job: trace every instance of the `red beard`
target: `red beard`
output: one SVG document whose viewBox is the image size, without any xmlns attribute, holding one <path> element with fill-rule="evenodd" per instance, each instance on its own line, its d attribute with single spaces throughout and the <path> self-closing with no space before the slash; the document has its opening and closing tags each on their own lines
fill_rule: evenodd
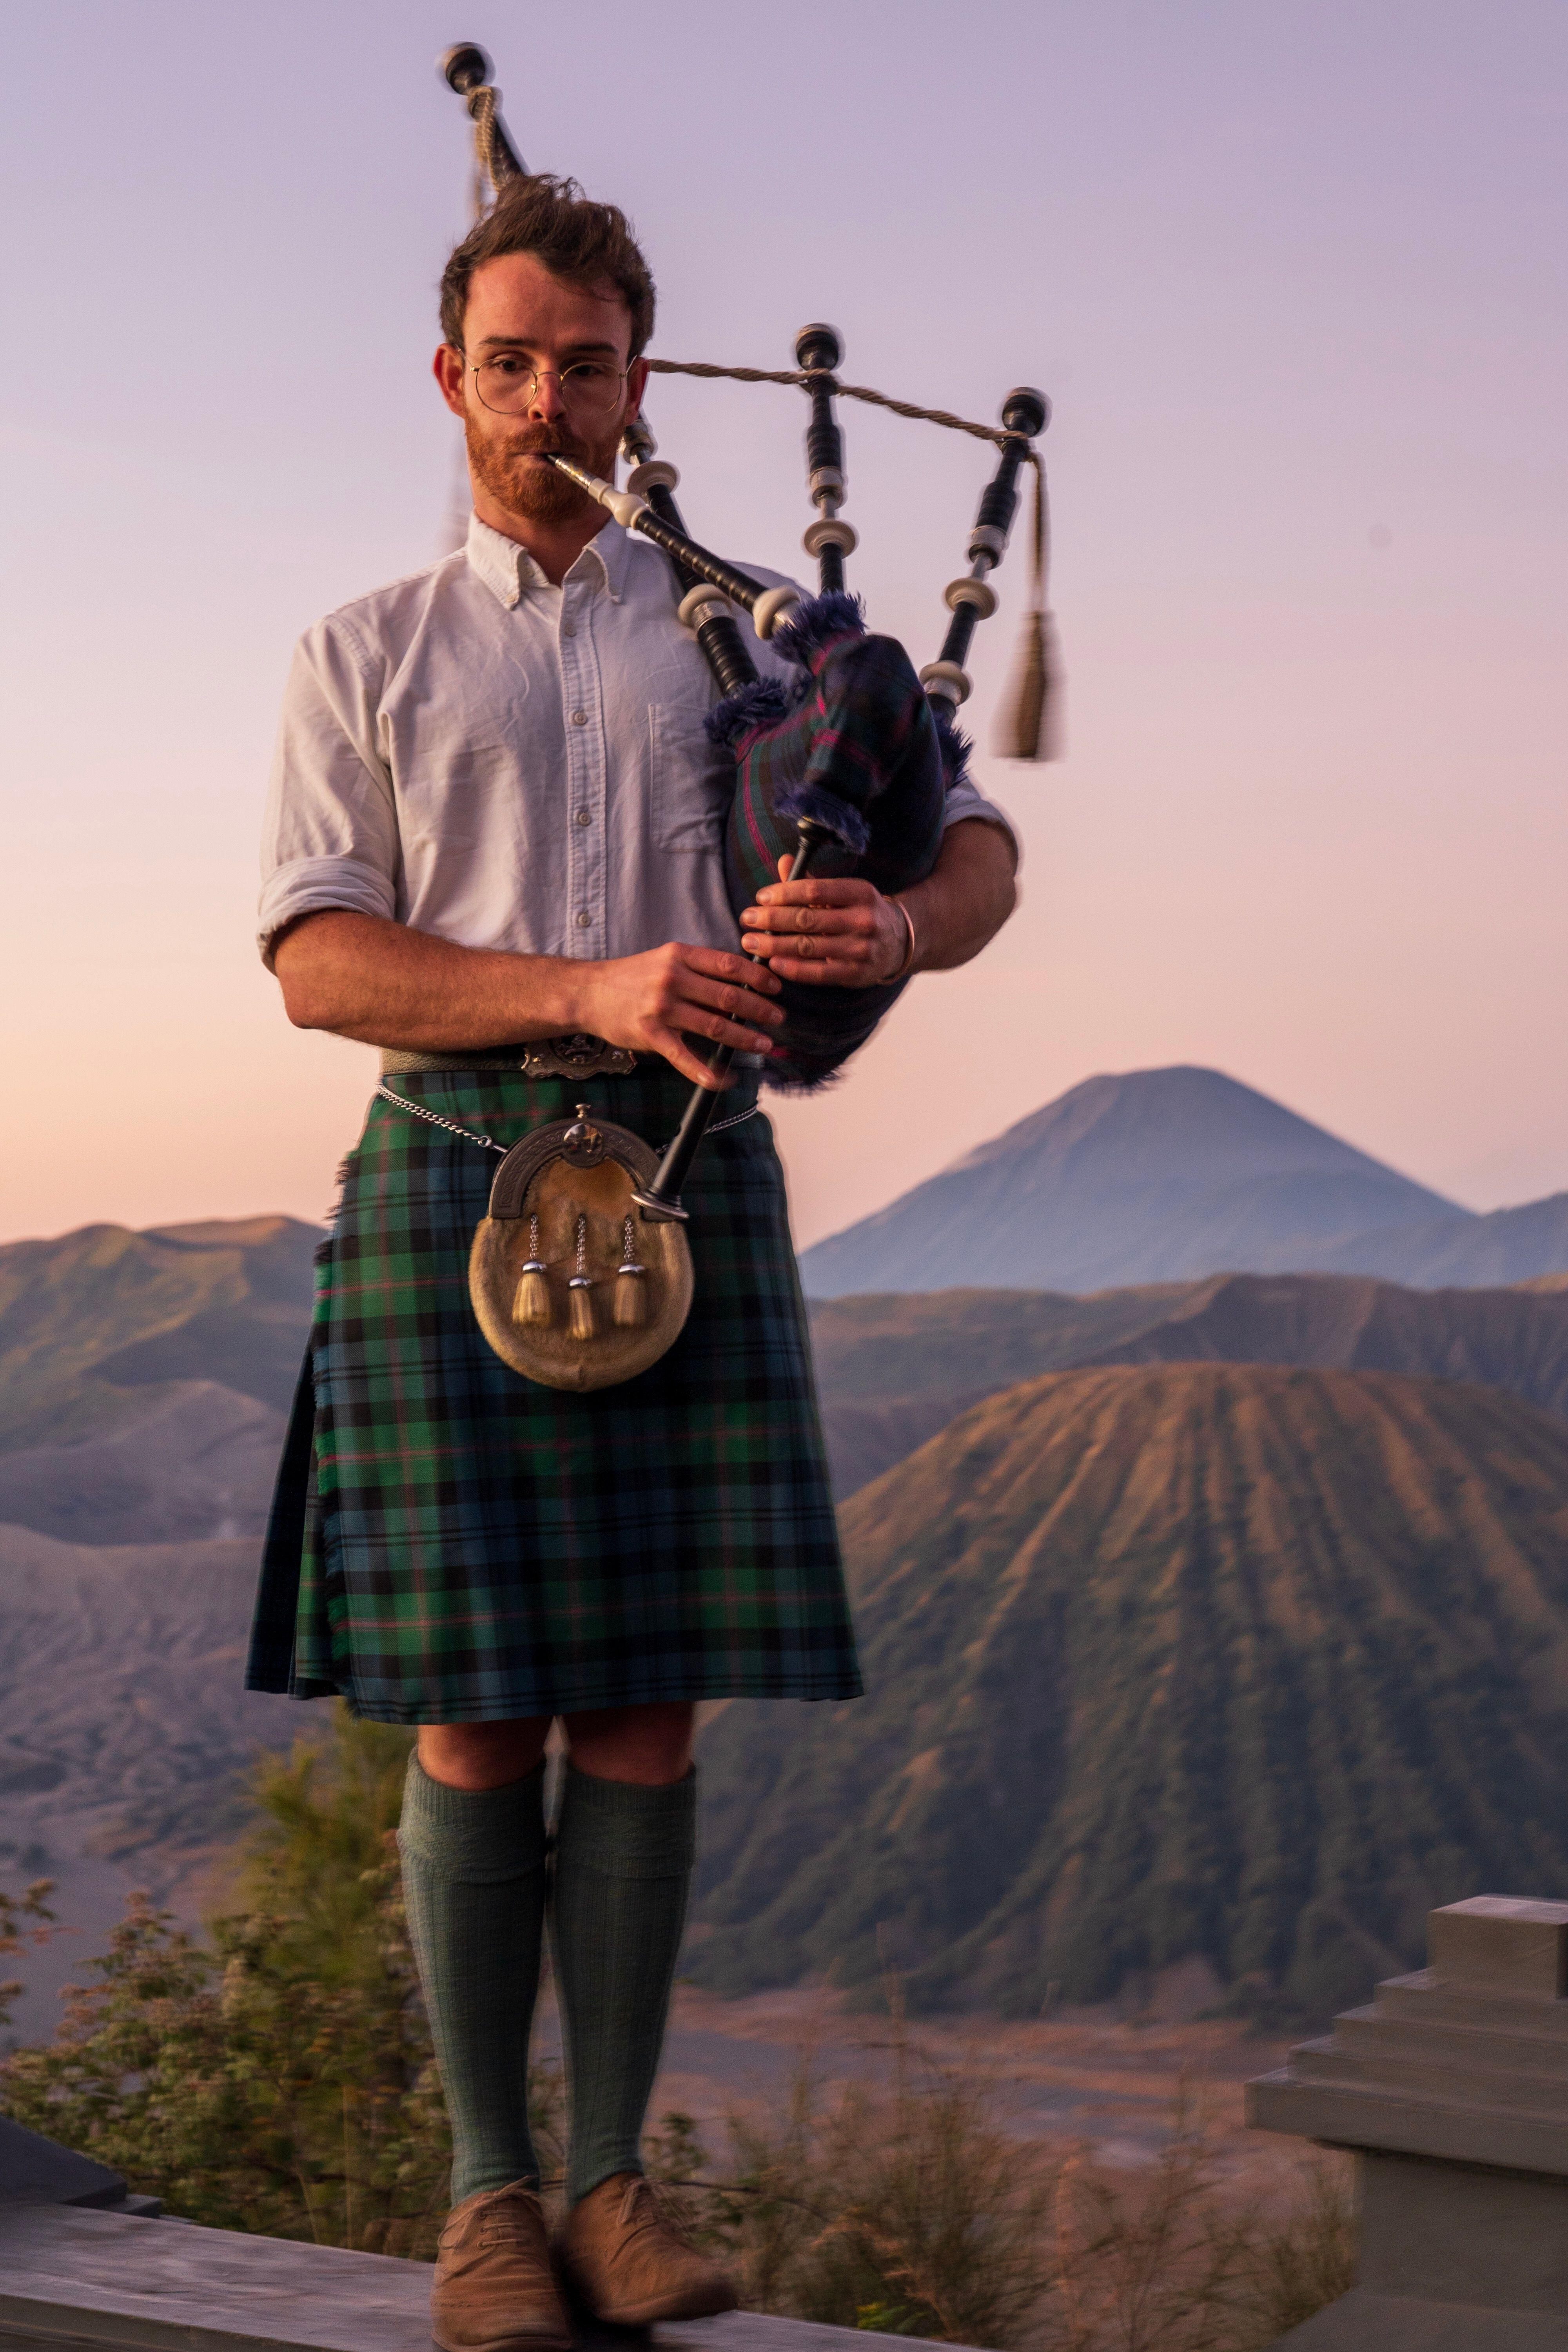
<svg viewBox="0 0 1568 2352">
<path fill-rule="evenodd" d="M 563 425 L 527 426 L 502 444 L 484 435 L 471 416 L 464 422 L 471 473 L 498 503 L 521 519 L 546 526 L 577 522 L 601 511 L 588 495 L 554 468 L 526 462 L 531 453 L 555 452 L 604 478 L 612 478 L 619 430 L 603 445 L 585 443 Z"/>
</svg>

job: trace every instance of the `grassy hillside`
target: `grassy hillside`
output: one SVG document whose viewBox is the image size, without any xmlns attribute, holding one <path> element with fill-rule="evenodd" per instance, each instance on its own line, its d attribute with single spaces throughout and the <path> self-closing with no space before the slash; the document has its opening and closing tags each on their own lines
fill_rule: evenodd
<svg viewBox="0 0 1568 2352">
<path fill-rule="evenodd" d="M 1568 1425 L 1493 1389 L 1384 1374 L 1191 1364 L 1083 1370 L 1038 1378 L 984 1402 L 847 1504 L 843 1516 L 869 1696 L 835 1708 L 732 1704 L 708 1730 L 703 1749 L 708 1822 L 695 1973 L 720 1990 L 752 1990 L 826 1969 L 854 1984 L 897 1959 L 916 2001 L 1037 2013 L 1045 2001 L 1105 1999 L 1137 1975 L 1201 1954 L 1221 1979 L 1320 2015 L 1363 1994 L 1376 1975 L 1417 1963 L 1427 1907 L 1489 1886 L 1553 1895 L 1568 1886 Z"/>
</svg>

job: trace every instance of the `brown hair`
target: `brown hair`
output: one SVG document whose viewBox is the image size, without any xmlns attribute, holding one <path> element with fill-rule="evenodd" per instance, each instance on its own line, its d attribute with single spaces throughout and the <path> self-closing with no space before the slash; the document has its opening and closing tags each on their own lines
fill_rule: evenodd
<svg viewBox="0 0 1568 2352">
<path fill-rule="evenodd" d="M 533 254 L 555 277 L 590 290 L 613 284 L 631 313 L 630 358 L 638 357 L 651 335 L 655 312 L 655 283 L 625 214 L 616 205 L 590 201 L 573 179 L 532 173 L 504 182 L 492 206 L 452 252 L 443 272 L 440 289 L 440 322 L 445 341 L 461 350 L 469 286 L 476 268 L 490 259 L 516 253 Z"/>
</svg>

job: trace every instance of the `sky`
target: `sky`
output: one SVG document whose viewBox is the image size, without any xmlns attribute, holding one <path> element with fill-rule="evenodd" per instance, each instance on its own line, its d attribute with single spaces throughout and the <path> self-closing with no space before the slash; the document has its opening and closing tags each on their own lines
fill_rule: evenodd
<svg viewBox="0 0 1568 2352">
<path fill-rule="evenodd" d="M 983 755 L 1027 583 L 1019 542 L 973 659 L 979 778 L 1014 814 L 1026 848 L 1020 913 L 962 973 L 922 976 L 838 1089 L 778 1114 L 802 1245 L 850 1222 L 1089 1075 L 1184 1062 L 1221 1067 L 1472 1207 L 1568 1190 L 1568 657 L 1567 13 L 1558 0 L 1009 1 L 742 10 L 703 4 L 563 10 L 359 0 L 238 9 L 56 4 L 11 26 L 0 163 L 6 335 L 0 524 L 1 1238 L 269 1211 L 321 1216 L 375 1074 L 367 1049 L 291 1030 L 252 944 L 259 811 L 291 642 L 322 611 L 433 560 L 448 503 L 456 434 L 428 377 L 440 264 L 467 219 L 468 122 L 433 63 L 459 37 L 486 44 L 523 155 L 628 208 L 655 266 L 661 355 L 783 367 L 805 320 L 839 325 L 850 379 L 985 420 L 1019 381 L 1049 392 L 1055 604 L 1068 672 L 1066 759 L 1026 767 Z M 933 657 L 988 458 L 976 443 L 846 404 L 854 586 L 919 662 Z M 806 569 L 798 393 L 659 380 L 647 404 L 696 534 L 741 561 Z"/>
</svg>

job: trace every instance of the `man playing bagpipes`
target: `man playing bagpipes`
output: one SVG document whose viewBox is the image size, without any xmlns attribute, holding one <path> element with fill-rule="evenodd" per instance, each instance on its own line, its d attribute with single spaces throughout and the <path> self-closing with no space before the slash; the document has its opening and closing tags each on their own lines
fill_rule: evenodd
<svg viewBox="0 0 1568 2352">
<path fill-rule="evenodd" d="M 399 1832 L 408 1916 L 452 2125 L 452 2209 L 434 2280 L 434 2336 L 447 2352 L 567 2345 L 563 2284 L 600 2320 L 636 2325 L 731 2308 L 731 2283 L 667 2221 L 642 2175 L 641 2130 L 660 2049 L 694 1862 L 696 1703 L 742 1696 L 844 1700 L 860 1692 L 778 1157 L 756 1103 L 757 1067 L 783 1055 L 787 994 L 872 988 L 973 958 L 1013 909 L 1016 848 L 1005 819 L 966 782 L 951 787 L 927 877 L 890 896 L 862 877 L 773 881 L 737 913 L 726 887 L 725 836 L 736 762 L 704 726 L 718 697 L 668 561 L 548 461 L 609 481 L 644 391 L 655 289 L 622 213 L 552 179 L 518 176 L 449 258 L 436 377 L 466 433 L 474 508 L 463 550 L 331 615 L 304 635 L 289 684 L 267 828 L 260 936 L 291 1022 L 382 1047 L 384 1081 L 346 1163 L 337 1222 L 320 1252 L 311 1348 L 269 1530 L 248 1684 L 305 1698 L 341 1693 L 360 1716 L 418 1727 Z M 572 1386 L 571 1352 L 636 1342 L 655 1234 L 617 1192 L 604 1258 L 592 1185 L 623 1184 L 675 1131 L 692 1084 L 717 1090 L 720 1048 L 742 1058 L 684 1184 L 690 1312 L 656 1360 L 632 1377 Z M 564 2223 L 548 2244 L 528 2119 L 528 2041 L 549 1913 L 572 2107 Z M 512 1253 L 493 1315 L 555 1358 L 533 1379 L 486 1339 L 468 1286 L 476 1232 L 489 1222 Z M 744 625 L 745 653 L 795 709 L 806 674 Z M 552 1840 L 542 1814 L 545 1738 L 559 1721 L 566 1752 Z M 545 1155 L 501 1203 L 500 1160 L 543 1132 Z"/>
</svg>

